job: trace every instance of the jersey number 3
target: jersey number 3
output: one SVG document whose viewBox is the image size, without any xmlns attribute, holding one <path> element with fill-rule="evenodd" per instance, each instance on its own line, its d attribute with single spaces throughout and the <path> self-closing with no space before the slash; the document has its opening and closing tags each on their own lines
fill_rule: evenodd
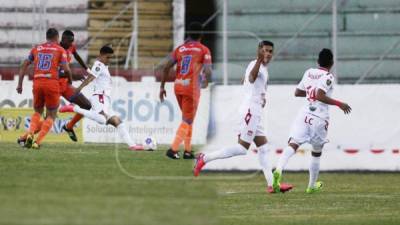
<svg viewBox="0 0 400 225">
<path fill-rule="evenodd" d="M 192 60 L 192 56 L 190 55 L 187 55 L 183 56 L 181 64 L 181 72 L 179 72 L 183 75 L 185 75 L 189 73 L 191 61 Z"/>
<path fill-rule="evenodd" d="M 53 55 L 52 54 L 40 53 L 38 54 L 39 60 L 38 64 L 37 66 L 39 70 L 49 70 L 51 67 L 51 61 L 53 57 Z"/>
</svg>

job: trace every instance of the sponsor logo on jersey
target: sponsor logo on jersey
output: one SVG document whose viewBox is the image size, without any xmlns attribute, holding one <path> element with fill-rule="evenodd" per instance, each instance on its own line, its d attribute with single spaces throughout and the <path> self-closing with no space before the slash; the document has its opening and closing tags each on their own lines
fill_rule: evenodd
<svg viewBox="0 0 400 225">
<path fill-rule="evenodd" d="M 196 47 L 192 47 L 188 48 L 184 46 L 181 46 L 178 50 L 179 52 L 190 51 L 194 51 L 201 52 L 201 48 Z"/>
</svg>

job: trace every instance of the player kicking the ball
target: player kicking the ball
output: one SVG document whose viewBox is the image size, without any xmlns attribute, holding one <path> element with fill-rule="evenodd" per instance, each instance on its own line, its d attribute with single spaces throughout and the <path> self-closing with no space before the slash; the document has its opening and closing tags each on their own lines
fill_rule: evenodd
<svg viewBox="0 0 400 225">
<path fill-rule="evenodd" d="M 328 142 L 326 139 L 329 122 L 329 105 L 336 105 L 346 114 L 351 113 L 351 107 L 347 104 L 331 98 L 333 90 L 334 79 L 334 75 L 329 72 L 333 64 L 333 53 L 328 49 L 323 49 L 319 54 L 318 60 L 319 68 L 309 68 L 304 74 L 302 79 L 298 85 L 295 92 L 295 96 L 300 97 L 306 97 L 308 102 L 298 114 L 292 126 L 289 140 L 289 144 L 283 151 L 282 155 L 279 160 L 277 167 L 273 174 L 274 176 L 273 187 L 275 191 L 279 190 L 280 184 L 282 177 L 282 172 L 290 157 L 294 155 L 299 146 L 305 143 L 310 143 L 313 148 L 311 155 L 311 161 L 309 169 L 309 182 L 305 193 L 313 193 L 321 190 L 322 186 L 322 182 L 317 181 L 319 173 L 320 162 L 320 158 L 324 144 Z"/>
<path fill-rule="evenodd" d="M 268 159 L 268 154 L 269 150 L 266 136 L 264 132 L 263 121 L 264 108 L 266 104 L 266 94 L 268 75 L 267 65 L 271 60 L 273 53 L 273 43 L 269 41 L 260 41 L 257 52 L 258 56 L 257 59 L 250 62 L 246 70 L 243 84 L 245 92 L 243 93 L 245 98 L 240 109 L 241 118 L 240 123 L 240 128 L 238 140 L 238 144 L 215 152 L 205 154 L 201 154 L 197 157 L 194 169 L 194 176 L 198 176 L 205 164 L 214 160 L 228 158 L 240 155 L 245 155 L 251 144 L 254 142 L 258 149 L 258 157 L 266 179 L 267 185 L 267 190 L 269 193 L 280 192 L 285 192 L 291 189 L 293 185 L 282 184 L 279 189 L 274 191 L 272 187 L 273 180 L 272 169 Z"/>
<path fill-rule="evenodd" d="M 109 62 L 112 57 L 114 52 L 112 48 L 106 45 L 100 49 L 100 54 L 94 64 L 88 76 L 76 90 L 75 93 L 80 93 L 81 90 L 90 83 L 93 82 L 94 92 L 90 99 L 91 105 L 91 109 L 89 110 L 83 109 L 77 105 L 70 105 L 62 106 L 59 111 L 62 113 L 67 112 L 75 112 L 80 114 L 103 125 L 110 124 L 117 128 L 118 133 L 131 150 L 134 150 L 134 143 L 129 135 L 126 127 L 119 117 L 109 115 L 110 111 L 111 97 L 110 99 L 111 89 L 111 84 L 112 82 L 110 73 L 108 67 Z"/>
</svg>

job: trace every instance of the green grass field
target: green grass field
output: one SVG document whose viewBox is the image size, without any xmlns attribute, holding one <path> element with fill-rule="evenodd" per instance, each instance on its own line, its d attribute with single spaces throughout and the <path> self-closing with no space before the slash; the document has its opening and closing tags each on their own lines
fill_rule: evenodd
<svg viewBox="0 0 400 225">
<path fill-rule="evenodd" d="M 125 150 L 121 145 L 117 151 L 114 145 L 47 144 L 39 151 L 25 150 L 12 143 L 2 143 L 0 149 L 0 224 L 8 225 L 37 224 L 44 225 L 105 224 L 109 225 L 118 224 L 159 224 L 188 225 L 197 224 L 201 225 L 256 224 L 376 224 L 382 225 L 391 224 L 400 224 L 400 175 L 396 173 L 321 173 L 320 177 L 325 183 L 325 188 L 322 193 L 307 196 L 304 192 L 308 178 L 308 173 L 287 173 L 284 177 L 285 181 L 289 181 L 296 186 L 292 192 L 284 194 L 266 194 L 262 174 L 248 178 L 248 174 L 204 173 L 198 180 L 191 177 L 192 162 L 185 160 L 172 161 L 164 157 L 164 150 L 153 152 L 133 152 Z M 224 179 L 238 177 L 240 179 Z"/>
</svg>

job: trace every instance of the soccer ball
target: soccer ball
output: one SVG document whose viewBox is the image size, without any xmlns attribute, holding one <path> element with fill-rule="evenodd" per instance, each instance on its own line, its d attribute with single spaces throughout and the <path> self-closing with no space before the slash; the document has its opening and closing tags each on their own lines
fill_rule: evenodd
<svg viewBox="0 0 400 225">
<path fill-rule="evenodd" d="M 156 140 L 152 137 L 148 137 L 144 139 L 143 146 L 144 150 L 153 151 L 157 149 L 157 144 Z"/>
</svg>

